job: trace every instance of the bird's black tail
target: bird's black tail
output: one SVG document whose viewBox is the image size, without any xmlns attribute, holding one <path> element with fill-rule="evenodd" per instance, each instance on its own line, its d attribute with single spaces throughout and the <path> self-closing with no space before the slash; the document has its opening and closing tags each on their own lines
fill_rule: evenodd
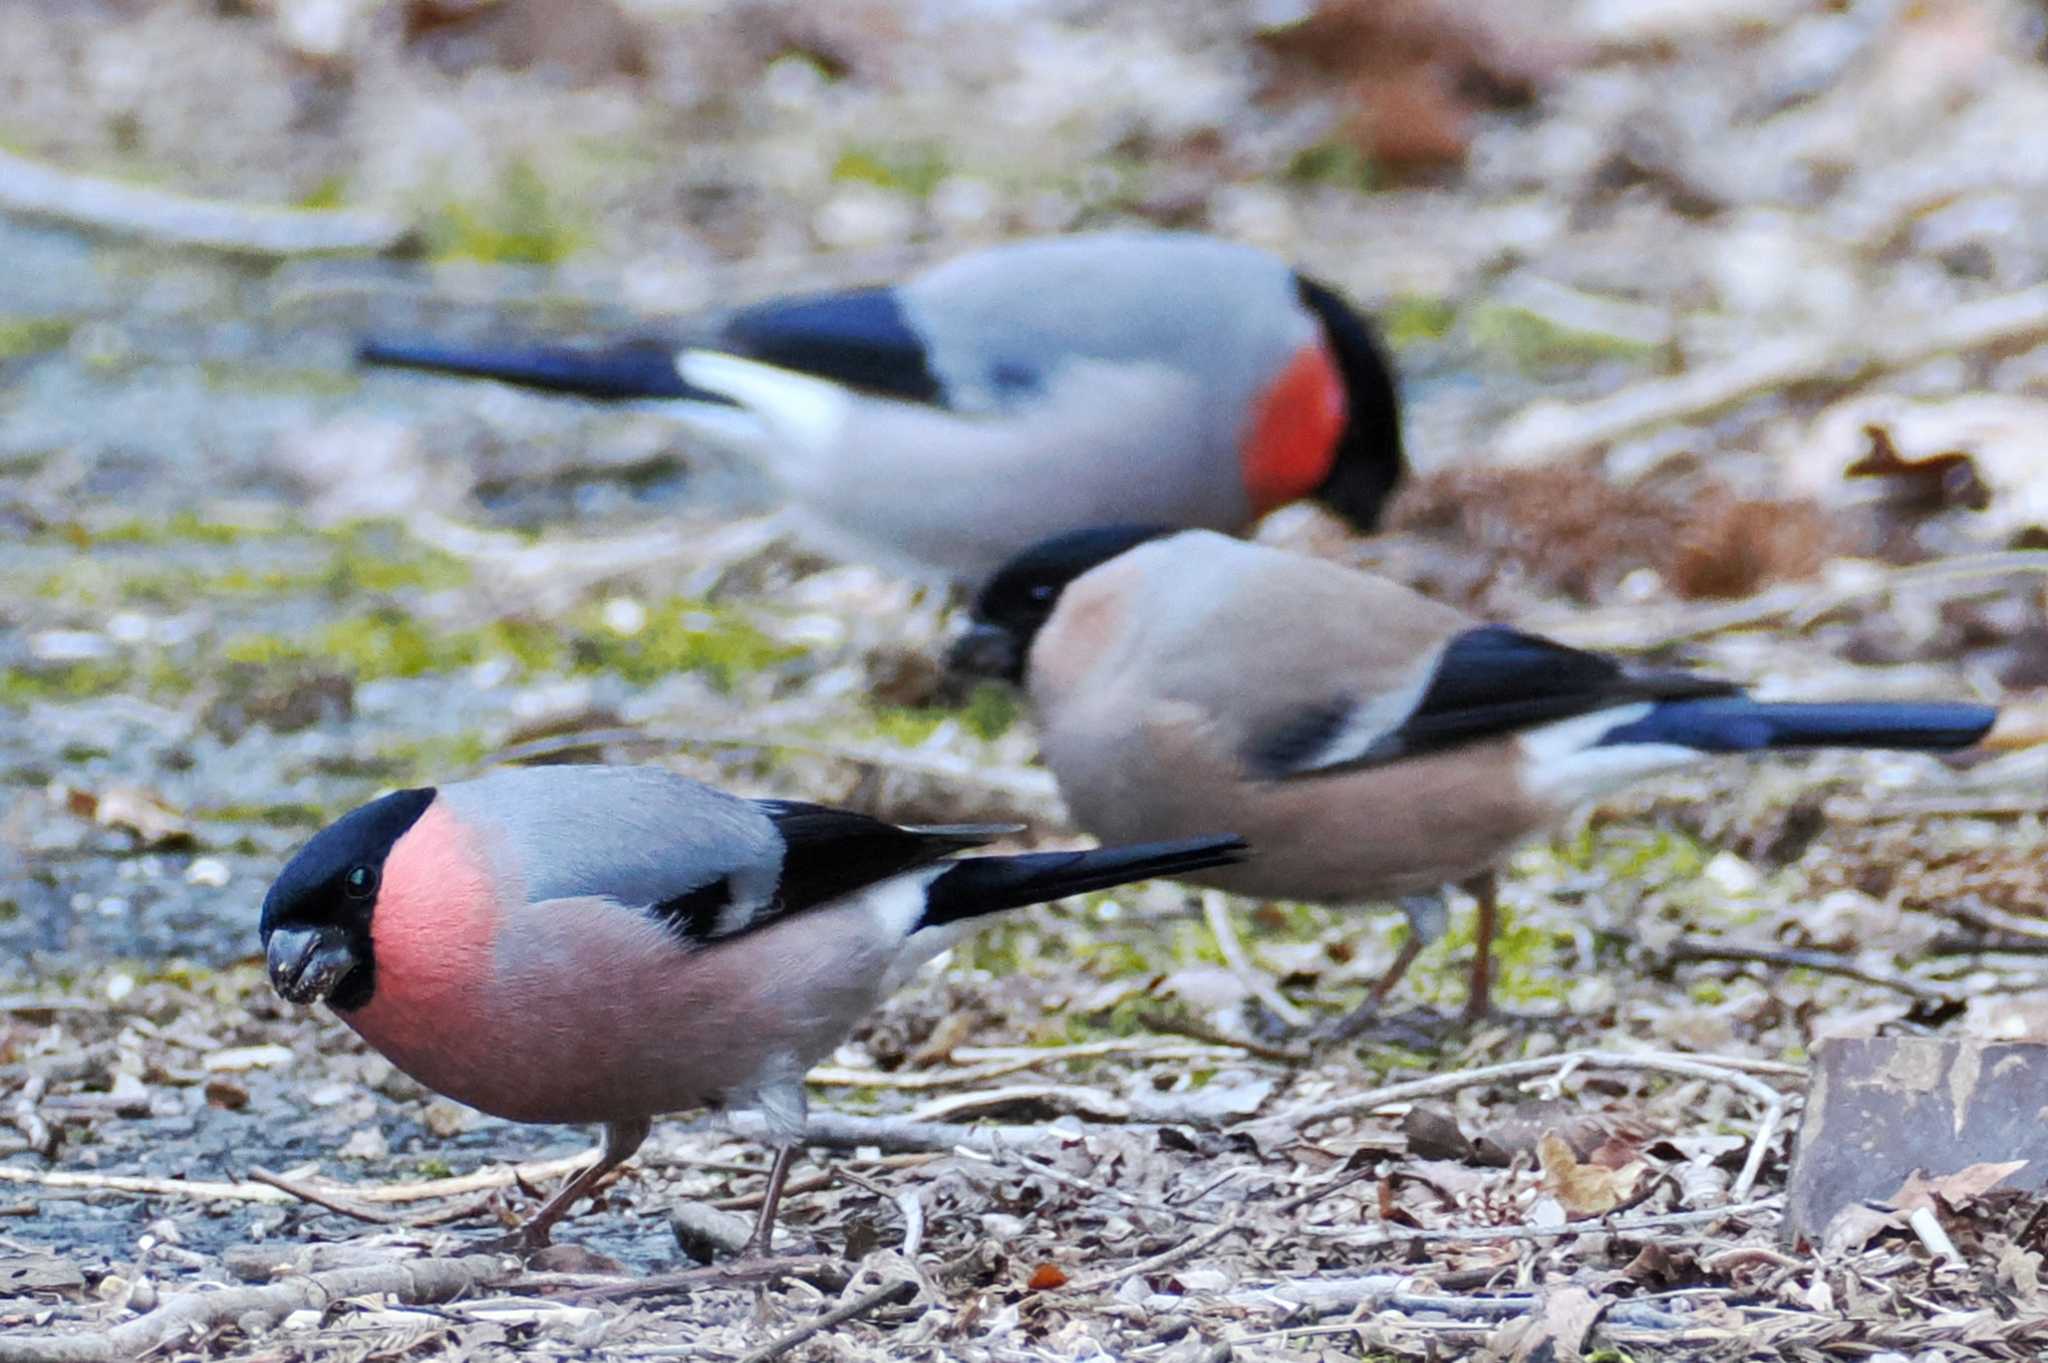
<svg viewBox="0 0 2048 1363">
<path fill-rule="evenodd" d="M 1601 746 L 1630 743 L 1667 743 L 1706 752 L 1740 752 L 1792 748 L 1833 747 L 1943 751 L 1968 747 L 1982 738 L 1998 716 L 1995 707 L 1956 702 L 1763 702 L 1737 696 L 1662 702 L 1640 719 L 1610 731 L 1601 738 Z"/>
<path fill-rule="evenodd" d="M 1215 836 L 1077 851 L 977 857 L 953 862 L 927 886 L 927 905 L 918 927 L 924 928 L 1147 879 L 1190 874 L 1240 862 L 1249 853 L 1246 844 L 1235 836 Z"/>
<path fill-rule="evenodd" d="M 670 342 L 646 339 L 588 348 L 515 343 L 471 346 L 422 340 L 372 338 L 361 342 L 356 356 L 361 364 L 488 378 L 529 388 L 609 400 L 680 399 L 731 405 L 725 398 L 685 383 L 677 369 L 678 348 Z"/>
</svg>

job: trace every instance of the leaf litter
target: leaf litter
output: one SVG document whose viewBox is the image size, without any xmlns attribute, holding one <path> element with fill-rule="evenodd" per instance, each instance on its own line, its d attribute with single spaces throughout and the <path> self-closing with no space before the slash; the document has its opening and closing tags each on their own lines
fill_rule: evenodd
<svg viewBox="0 0 2048 1363">
<path fill-rule="evenodd" d="M 2048 1209 L 1980 1169 L 1940 1170 L 1826 1244 L 1784 1244 L 1780 1210 L 1809 1047 L 1826 1031 L 2002 1035 L 2040 1024 L 2043 612 L 2032 436 L 2048 323 L 2032 286 L 2048 253 L 2012 180 L 2048 92 L 2020 17 L 1994 5 L 1559 5 L 1541 50 L 1454 6 L 1343 4 L 1290 34 L 1134 10 L 1119 75 L 1154 103 L 1132 129 L 1082 86 L 1036 103 L 1047 153 L 1070 164 L 1145 148 L 1149 167 L 1112 187 L 997 182 L 998 221 L 948 218 L 903 180 L 908 160 L 868 157 L 861 185 L 733 185 L 710 157 L 622 173 L 601 220 L 469 224 L 462 249 L 532 249 L 583 231 L 650 302 L 719 294 L 661 264 L 677 202 L 705 205 L 694 250 L 755 291 L 839 278 L 852 267 L 757 243 L 857 246 L 875 258 L 1005 228 L 1132 212 L 1272 241 L 1399 321 L 1421 480 L 1388 538 L 1359 543 L 1307 512 L 1275 516 L 1268 538 L 1395 572 L 1454 602 L 1579 639 L 1725 670 L 1771 692 L 1975 695 L 2012 704 L 1993 757 L 1967 764 L 1855 754 L 1695 772 L 1607 803 L 1510 868 L 1501 1019 L 1425 1054 L 1371 1046 L 1302 1057 L 1252 1036 L 1236 969 L 1183 892 L 1160 886 L 1024 915 L 889 1003 L 817 1078 L 820 1148 L 793 1193 L 778 1262 L 747 1281 L 679 1259 L 670 1206 L 758 1195 L 759 1154 L 706 1120 L 674 1120 L 571 1227 L 574 1254 L 524 1269 L 462 1248 L 514 1219 L 581 1158 L 582 1133 L 513 1127 L 436 1102 L 332 1023 L 278 1005 L 252 961 L 254 900 L 280 857 L 321 820 L 382 787 L 521 755 L 667 761 L 704 778 L 931 820 L 1019 817 L 1064 834 L 1025 724 L 970 730 L 927 673 L 946 607 L 863 569 L 831 568 L 674 487 L 673 462 L 634 418 L 474 393 L 408 394 L 374 427 L 334 397 L 180 389 L 178 348 L 233 347 L 208 301 L 235 296 L 291 355 L 317 295 L 355 316 L 412 286 L 393 274 L 300 272 L 267 288 L 190 260 L 148 324 L 37 363 L 0 475 L 2 722 L 11 801 L 0 815 L 0 939 L 17 954 L 0 1011 L 0 1358 L 173 1355 L 1165 1358 L 1355 1356 L 2036 1357 L 2048 1332 L 2039 1280 Z M 747 110 L 724 155 L 784 115 L 881 132 L 921 128 L 970 167 L 993 135 L 934 115 L 880 58 L 925 20 L 893 4 L 656 34 L 568 83 L 429 72 L 450 60 L 522 67 L 518 34 L 398 56 L 280 4 L 109 18 L 99 61 L 152 49 L 167 73 L 239 53 L 246 101 L 353 77 L 377 107 L 430 107 L 496 159 L 618 137 L 634 101 Z M 154 143 L 175 176 L 290 199 L 354 154 L 321 115 L 224 117 L 160 82 L 58 84 L 49 62 L 20 82 L 22 128 L 114 161 L 95 128 L 183 129 Z M 1398 946 L 1392 920 L 1234 905 L 1249 966 L 1306 1012 L 1347 1003 Z M 1317 35 L 1371 27 L 1414 36 L 1411 68 L 1324 60 Z M 476 289 L 593 316 L 576 277 L 508 268 Z M 1369 158 L 1465 167 L 1450 184 L 1358 197 Z M 1410 1000 L 1454 1007 L 1467 943 L 1453 935 L 1418 964 Z M 60 6 L 27 8 L 21 53 L 71 43 Z M 988 50 L 938 42 L 940 80 L 985 80 Z M 416 168 L 364 159 L 360 191 L 406 199 Z M 637 620 L 684 635 L 674 655 L 611 650 Z M 1021 10 L 986 30 L 1058 43 L 1080 32 Z M 1408 146 L 1387 139 L 1386 100 L 1428 114 Z M 368 573 L 345 540 L 358 516 L 380 516 Z M 1285 189 L 1242 180 L 1278 155 L 1295 170 Z M 1233 85 L 1257 51 L 1297 65 Z M 1207 89 L 1227 116 L 1165 97 Z"/>
</svg>

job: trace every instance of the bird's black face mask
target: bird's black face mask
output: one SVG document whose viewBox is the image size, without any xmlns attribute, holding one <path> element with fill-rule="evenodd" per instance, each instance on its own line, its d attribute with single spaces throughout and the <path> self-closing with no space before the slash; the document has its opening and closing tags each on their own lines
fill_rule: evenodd
<svg viewBox="0 0 2048 1363">
<path fill-rule="evenodd" d="M 1033 641 L 1059 605 L 1060 597 L 1069 584 L 1096 567 L 1147 541 L 1176 533 L 1173 527 L 1122 525 L 1075 531 L 1045 540 L 1013 558 L 985 584 L 975 599 L 972 627 L 948 650 L 948 669 L 954 673 L 1022 684 Z"/>
</svg>

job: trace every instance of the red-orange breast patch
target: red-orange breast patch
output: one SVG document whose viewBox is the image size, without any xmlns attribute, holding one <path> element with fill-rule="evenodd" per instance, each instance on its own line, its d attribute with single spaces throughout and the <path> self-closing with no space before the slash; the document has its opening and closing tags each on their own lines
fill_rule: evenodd
<svg viewBox="0 0 2048 1363">
<path fill-rule="evenodd" d="M 1301 348 L 1285 368 L 1259 396 L 1241 447 L 1242 476 L 1255 512 L 1260 514 L 1313 492 L 1328 476 L 1348 413 L 1347 393 L 1328 349 L 1319 339 Z"/>
</svg>

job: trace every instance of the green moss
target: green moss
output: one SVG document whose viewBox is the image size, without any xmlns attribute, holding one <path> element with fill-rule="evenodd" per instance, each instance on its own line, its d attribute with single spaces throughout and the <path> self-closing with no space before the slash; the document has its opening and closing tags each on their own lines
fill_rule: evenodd
<svg viewBox="0 0 2048 1363">
<path fill-rule="evenodd" d="M 492 660 L 510 659 L 520 677 L 578 672 L 613 673 L 634 684 L 647 684 L 677 673 L 697 672 L 724 690 L 744 675 L 799 655 L 802 651 L 779 643 L 737 616 L 693 600 L 678 598 L 650 607 L 645 627 L 628 637 L 606 628 L 596 607 L 576 615 L 568 625 L 506 618 L 471 629 L 450 630 L 432 626 L 395 607 L 379 608 L 332 622 L 306 638 L 269 634 L 240 635 L 221 647 L 220 660 L 266 667 L 318 661 L 341 669 L 358 681 L 417 677 L 454 671 Z M 328 577 L 330 590 L 340 582 L 354 584 L 336 593 L 346 600 L 383 586 L 440 582 L 443 570 L 426 561 L 383 565 L 354 558 Z"/>
<path fill-rule="evenodd" d="M 1633 338 L 1567 327 L 1535 311 L 1507 304 L 1487 303 L 1478 305 L 1467 315 L 1466 326 L 1475 347 L 1521 369 L 1535 370 L 1584 364 L 1605 359 L 1636 359 L 1653 352 L 1657 347 Z"/>
<path fill-rule="evenodd" d="M 952 171 L 944 149 L 936 143 L 911 142 L 896 144 L 854 144 L 844 150 L 832 168 L 831 176 L 834 181 L 867 183 L 920 198 L 926 196 Z"/>
<path fill-rule="evenodd" d="M 469 731 L 437 736 L 417 741 L 386 745 L 379 750 L 378 758 L 389 766 L 395 780 L 408 784 L 437 783 L 480 766 L 491 753 L 492 746 L 481 732 Z"/>
<path fill-rule="evenodd" d="M 38 702 L 83 700 L 128 691 L 135 680 L 134 671 L 124 664 L 109 662 L 80 662 L 47 668 L 17 668 L 0 670 L 0 707 L 24 708 Z"/>
<path fill-rule="evenodd" d="M 529 160 L 520 159 L 510 166 L 488 199 L 478 204 L 447 203 L 430 214 L 425 236 L 435 257 L 461 257 L 496 263 L 547 265 L 560 263 L 581 246 L 587 233 L 572 216 L 570 199 L 556 191 Z"/>
<path fill-rule="evenodd" d="M 963 707 L 889 706 L 871 708 L 872 721 L 879 736 L 904 746 L 922 745 L 948 721 L 956 722 L 962 731 L 985 742 L 999 737 L 1014 724 L 1022 711 L 1014 688 L 991 682 L 978 685 Z"/>
<path fill-rule="evenodd" d="M 1050 1044 L 1071 1044 L 1141 1035 L 1148 1031 L 1147 1016 L 1158 1007 L 1157 1001 L 1142 993 L 1133 993 L 1120 1000 L 1110 1008 L 1085 1015 L 1069 1012 L 1063 1016 L 1059 1036 Z"/>
<path fill-rule="evenodd" d="M 1441 340 L 1449 334 L 1457 318 L 1456 304 L 1447 299 L 1413 295 L 1404 295 L 1390 300 L 1375 312 L 1375 317 L 1389 344 L 1400 350 L 1417 344 Z"/>
<path fill-rule="evenodd" d="M 195 808 L 190 811 L 193 818 L 211 822 L 234 823 L 255 823 L 278 828 L 316 828 L 325 824 L 331 816 L 331 811 L 319 805 L 306 802 L 274 802 L 251 804 L 230 804 Z"/>
<path fill-rule="evenodd" d="M 161 545 L 180 542 L 220 546 L 233 545 L 270 532 L 255 527 L 206 521 L 192 511 L 183 509 L 162 520 L 131 519 L 86 534 L 86 543 Z"/>
<path fill-rule="evenodd" d="M 445 1179 L 453 1176 L 454 1170 L 446 1160 L 439 1157 L 427 1157 L 418 1161 L 415 1166 L 418 1173 L 425 1178 L 436 1179 Z"/>
<path fill-rule="evenodd" d="M 254 394 L 331 397 L 352 394 L 360 388 L 360 379 L 354 374 L 343 370 L 283 366 L 211 360 L 201 363 L 202 381 L 210 390 Z"/>
<path fill-rule="evenodd" d="M 338 665 L 359 681 L 396 677 L 409 678 L 456 670 L 499 657 L 511 658 L 525 673 L 559 671 L 567 658 L 565 647 L 554 631 L 534 622 L 497 620 L 477 630 L 439 631 L 398 610 L 380 609 L 332 623 L 315 634 L 309 643 L 274 635 L 245 635 L 228 643 L 220 654 L 224 661 L 269 666 L 320 660 Z"/>
<path fill-rule="evenodd" d="M 1298 183 L 1326 185 L 1361 192 L 1371 192 L 1379 187 L 1380 177 L 1378 169 L 1370 156 L 1348 139 L 1330 138 L 1311 145 L 1297 152 L 1286 167 L 1285 178 Z"/>
<path fill-rule="evenodd" d="M 327 176 L 312 190 L 298 200 L 296 206 L 302 209 L 320 211 L 338 209 L 344 205 L 346 183 L 345 178 L 337 174 Z"/>
<path fill-rule="evenodd" d="M 630 635 L 621 635 L 604 624 L 601 607 L 590 607 L 573 617 L 571 649 L 575 671 L 611 672 L 634 684 L 648 684 L 678 673 L 701 672 L 719 689 L 728 689 L 741 677 L 803 655 L 801 649 L 774 640 L 736 613 L 689 598 L 672 598 L 649 605 L 643 626 Z"/>
<path fill-rule="evenodd" d="M 474 577 L 468 563 L 441 551 L 409 546 L 385 546 L 360 531 L 337 548 L 323 575 L 322 584 L 328 595 L 337 600 L 353 600 L 367 593 L 386 594 L 409 588 L 430 591 L 454 589 L 468 584 Z"/>
<path fill-rule="evenodd" d="M 26 316 L 20 317 L 0 316 L 0 360 L 19 358 L 62 349 L 68 342 L 77 324 L 70 319 Z"/>
</svg>

